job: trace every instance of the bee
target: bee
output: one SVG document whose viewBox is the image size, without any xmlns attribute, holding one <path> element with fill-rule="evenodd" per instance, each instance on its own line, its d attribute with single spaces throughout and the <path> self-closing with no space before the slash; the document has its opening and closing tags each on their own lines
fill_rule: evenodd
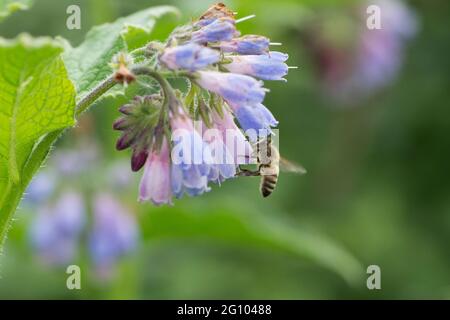
<svg viewBox="0 0 450 320">
<path fill-rule="evenodd" d="M 272 144 L 269 136 L 266 143 L 262 141 L 257 143 L 257 153 L 256 160 L 259 168 L 255 171 L 240 168 L 239 172 L 236 174 L 239 176 L 261 176 L 260 189 L 261 194 L 264 198 L 271 195 L 275 189 L 277 185 L 280 170 L 297 174 L 306 174 L 306 169 L 302 166 L 285 159 L 281 156 L 277 147 Z M 263 157 L 267 158 L 262 162 Z"/>
</svg>

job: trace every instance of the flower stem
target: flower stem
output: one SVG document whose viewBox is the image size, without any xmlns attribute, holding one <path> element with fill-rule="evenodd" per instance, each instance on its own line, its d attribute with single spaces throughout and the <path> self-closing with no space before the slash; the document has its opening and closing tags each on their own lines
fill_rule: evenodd
<svg viewBox="0 0 450 320">
<path fill-rule="evenodd" d="M 166 117 L 168 110 L 170 110 L 175 113 L 177 113 L 178 98 L 176 96 L 173 89 L 170 84 L 162 74 L 150 68 L 143 66 L 139 66 L 141 67 L 136 67 L 131 70 L 134 75 L 144 75 L 149 76 L 155 79 L 159 84 L 164 94 L 164 100 L 160 112 L 159 120 L 157 125 L 155 129 L 156 141 L 156 149 L 160 149 L 164 132 Z"/>
<path fill-rule="evenodd" d="M 162 91 L 163 91 L 165 100 L 163 105 L 167 104 L 169 108 L 173 108 L 176 104 L 177 98 L 171 86 L 164 76 L 158 72 L 147 67 L 144 67 L 136 67 L 131 70 L 133 74 L 138 75 L 145 75 L 149 76 L 153 78 L 158 82 L 161 87 Z M 173 110 L 171 111 L 177 112 L 177 110 Z"/>
<path fill-rule="evenodd" d="M 77 103 L 75 111 L 75 117 L 77 117 L 87 110 L 91 104 L 95 102 L 101 96 L 118 83 L 115 79 L 114 74 L 106 79 L 102 82 L 89 93 L 89 94 L 84 97 Z"/>
<path fill-rule="evenodd" d="M 140 66 L 138 67 L 132 68 L 132 73 L 136 75 L 146 75 L 151 77 L 155 79 L 160 85 L 165 95 L 169 98 L 173 98 L 174 94 L 172 89 L 170 85 L 162 74 L 150 68 L 144 66 Z"/>
</svg>

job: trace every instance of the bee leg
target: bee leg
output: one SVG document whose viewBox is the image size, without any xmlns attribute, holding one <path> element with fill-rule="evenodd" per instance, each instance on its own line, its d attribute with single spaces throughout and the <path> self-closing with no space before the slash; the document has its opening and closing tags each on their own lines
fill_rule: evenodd
<svg viewBox="0 0 450 320">
<path fill-rule="evenodd" d="M 255 171 L 250 170 L 246 169 L 243 169 L 239 168 L 239 172 L 236 173 L 236 176 L 260 176 L 260 172 L 259 169 Z"/>
</svg>

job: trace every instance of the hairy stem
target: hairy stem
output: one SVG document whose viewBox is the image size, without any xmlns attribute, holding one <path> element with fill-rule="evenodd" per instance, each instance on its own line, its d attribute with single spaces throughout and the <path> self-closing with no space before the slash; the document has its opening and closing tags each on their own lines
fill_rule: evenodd
<svg viewBox="0 0 450 320">
<path fill-rule="evenodd" d="M 157 72 L 147 67 L 137 67 L 132 69 L 132 73 L 136 75 L 146 75 L 151 77 L 155 79 L 159 84 L 163 92 L 164 96 L 164 100 L 161 108 L 160 113 L 158 124 L 155 130 L 156 137 L 156 144 L 158 149 L 161 147 L 164 124 L 166 120 L 166 115 L 168 110 L 172 108 L 172 111 L 177 112 L 176 108 L 177 104 L 177 98 L 171 86 L 164 76 Z"/>
<path fill-rule="evenodd" d="M 108 78 L 102 82 L 96 87 L 87 95 L 82 99 L 78 102 L 75 111 L 75 116 L 76 118 L 89 108 L 89 106 L 93 103 L 105 93 L 113 87 L 118 83 L 115 79 L 114 75 L 113 75 Z"/>
<path fill-rule="evenodd" d="M 149 76 L 153 78 L 158 82 L 162 89 L 164 94 L 165 98 L 169 104 L 169 105 L 177 99 L 173 90 L 171 86 L 168 82 L 165 77 L 158 72 L 151 69 L 147 67 L 136 67 L 132 69 L 132 73 L 136 75 L 145 75 Z"/>
</svg>

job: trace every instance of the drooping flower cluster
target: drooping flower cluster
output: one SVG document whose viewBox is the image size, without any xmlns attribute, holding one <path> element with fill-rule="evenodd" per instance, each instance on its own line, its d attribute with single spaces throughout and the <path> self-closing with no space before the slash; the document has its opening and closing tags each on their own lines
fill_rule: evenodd
<svg viewBox="0 0 450 320">
<path fill-rule="evenodd" d="M 119 110 L 124 115 L 116 121 L 113 128 L 123 132 L 117 144 L 119 150 L 132 147 L 132 170 L 137 171 L 144 167 L 144 173 L 141 181 L 139 199 L 143 201 L 152 201 L 155 205 L 172 204 L 172 197 L 181 198 L 185 193 L 192 197 L 210 191 L 209 182 L 219 183 L 236 176 L 239 165 L 248 163 L 253 151 L 251 144 L 267 137 L 278 124 L 274 116 L 263 104 L 266 92 L 262 80 L 283 80 L 288 73 L 287 54 L 269 50 L 270 42 L 267 37 L 256 35 L 241 35 L 233 12 L 220 3 L 213 6 L 197 20 L 187 25 L 176 28 L 165 43 L 150 43 L 147 47 L 146 56 L 148 63 L 134 69 L 137 76 L 146 75 L 157 81 L 161 90 L 157 100 L 150 91 L 148 96 L 137 97 Z M 189 83 L 187 92 L 173 89 L 168 78 L 184 77 Z"/>
</svg>

